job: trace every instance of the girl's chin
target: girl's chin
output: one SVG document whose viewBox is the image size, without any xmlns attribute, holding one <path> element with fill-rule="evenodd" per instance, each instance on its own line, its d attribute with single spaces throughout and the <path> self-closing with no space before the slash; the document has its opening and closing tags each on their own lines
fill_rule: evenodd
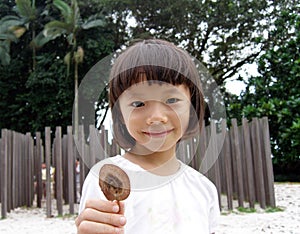
<svg viewBox="0 0 300 234">
<path fill-rule="evenodd" d="M 171 149 L 175 149 L 175 147 L 174 145 L 168 146 L 161 143 L 163 142 L 161 142 L 158 144 L 149 143 L 143 144 L 139 144 L 134 147 L 130 150 L 131 152 L 140 155 L 145 155 L 152 154 L 157 152 L 158 153 L 170 151 Z"/>
</svg>

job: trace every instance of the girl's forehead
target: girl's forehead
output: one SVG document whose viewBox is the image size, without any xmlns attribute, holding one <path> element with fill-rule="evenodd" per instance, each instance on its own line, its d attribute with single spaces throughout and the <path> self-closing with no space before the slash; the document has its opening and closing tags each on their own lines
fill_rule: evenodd
<svg viewBox="0 0 300 234">
<path fill-rule="evenodd" d="M 185 96 L 189 97 L 189 90 L 187 86 L 185 84 L 175 85 L 166 82 L 156 81 L 143 81 L 138 83 L 134 84 L 124 91 L 124 95 L 130 97 L 138 97 L 157 96 L 174 95 L 178 95 Z"/>
</svg>

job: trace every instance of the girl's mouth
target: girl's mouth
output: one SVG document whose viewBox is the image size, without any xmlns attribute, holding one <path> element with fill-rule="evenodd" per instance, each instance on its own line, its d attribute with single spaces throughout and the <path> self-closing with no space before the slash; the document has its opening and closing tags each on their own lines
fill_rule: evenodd
<svg viewBox="0 0 300 234">
<path fill-rule="evenodd" d="M 169 133 L 173 131 L 173 129 L 169 129 L 171 130 L 157 131 L 148 131 L 150 132 L 146 131 L 142 132 L 146 135 L 151 136 L 149 137 L 159 138 L 164 137 L 169 134 Z"/>
</svg>

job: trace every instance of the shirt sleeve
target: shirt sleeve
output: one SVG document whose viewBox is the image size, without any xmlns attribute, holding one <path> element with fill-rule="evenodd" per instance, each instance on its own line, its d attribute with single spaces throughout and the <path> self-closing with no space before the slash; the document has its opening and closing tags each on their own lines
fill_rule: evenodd
<svg viewBox="0 0 300 234">
<path fill-rule="evenodd" d="M 210 223 L 210 228 L 209 226 L 210 232 L 208 233 L 215 233 L 217 229 L 218 223 L 219 225 L 220 213 L 219 201 L 218 196 L 217 189 L 214 187 L 211 203 L 210 213 L 209 217 Z"/>
</svg>

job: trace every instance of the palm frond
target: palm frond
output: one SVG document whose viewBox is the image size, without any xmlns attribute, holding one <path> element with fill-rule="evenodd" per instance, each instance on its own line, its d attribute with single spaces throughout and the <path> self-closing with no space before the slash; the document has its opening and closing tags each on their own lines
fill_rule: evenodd
<svg viewBox="0 0 300 234">
<path fill-rule="evenodd" d="M 55 20 L 46 24 L 44 30 L 44 35 L 47 37 L 55 37 L 59 36 L 63 34 L 67 34 L 71 32 L 72 32 L 72 25 L 61 21 L 57 21 Z"/>
<path fill-rule="evenodd" d="M 0 42 L 0 58 L 1 66 L 2 64 L 4 66 L 9 65 L 11 59 L 10 56 L 9 52 L 10 48 L 9 49 L 9 44 L 6 40 L 6 42 Z"/>
<path fill-rule="evenodd" d="M 35 19 L 36 17 L 36 10 L 34 6 L 32 6 L 32 4 L 30 0 L 16 0 L 17 11 L 19 14 L 21 16 L 25 18 L 30 21 Z"/>
<path fill-rule="evenodd" d="M 86 20 L 84 21 L 82 25 L 81 24 L 82 29 L 88 29 L 96 27 L 104 27 L 106 25 L 106 21 L 105 21 L 102 16 L 102 18 L 95 18 L 95 16 L 92 16 L 90 17 Z"/>
<path fill-rule="evenodd" d="M 45 44 L 51 40 L 53 40 L 53 38 L 47 37 L 45 36 L 43 31 L 42 31 L 31 41 L 30 46 L 36 48 L 40 48 L 45 45 Z"/>
<path fill-rule="evenodd" d="M 61 0 L 54 0 L 53 2 L 54 6 L 56 6 L 60 11 L 64 19 L 67 23 L 70 23 L 72 20 L 72 15 L 75 13 L 71 10 L 73 9 L 65 2 Z"/>
<path fill-rule="evenodd" d="M 10 30 L 11 27 L 16 26 L 22 25 L 24 24 L 24 20 L 21 18 L 17 16 L 14 16 L 10 15 L 8 16 L 4 16 L 4 17 L 0 19 L 0 33 L 4 33 Z"/>
</svg>

